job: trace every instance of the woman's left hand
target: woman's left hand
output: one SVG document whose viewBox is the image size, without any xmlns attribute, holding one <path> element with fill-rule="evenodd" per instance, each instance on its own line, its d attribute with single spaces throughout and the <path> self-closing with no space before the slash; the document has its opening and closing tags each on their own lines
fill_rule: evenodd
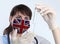
<svg viewBox="0 0 60 44">
<path fill-rule="evenodd" d="M 56 12 L 53 10 L 54 9 L 46 5 L 42 4 L 36 4 L 36 5 L 35 9 L 39 12 L 48 25 L 49 25 L 50 29 L 52 29 L 52 30 L 57 27 L 56 21 L 55 18 Z"/>
</svg>

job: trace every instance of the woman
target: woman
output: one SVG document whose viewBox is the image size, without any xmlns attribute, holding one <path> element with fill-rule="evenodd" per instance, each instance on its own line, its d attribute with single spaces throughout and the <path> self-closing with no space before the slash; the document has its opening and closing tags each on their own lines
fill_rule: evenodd
<svg viewBox="0 0 60 44">
<path fill-rule="evenodd" d="M 33 32 L 28 32 L 28 28 L 30 28 L 30 21 L 32 16 L 32 12 L 31 9 L 29 7 L 23 4 L 17 5 L 12 10 L 10 14 L 9 21 L 10 22 L 10 25 L 4 30 L 4 33 L 3 33 L 3 44 L 50 44 L 50 42 L 44 38 L 40 37 L 34 34 Z M 36 6 L 36 9 L 38 12 L 41 12 L 41 14 L 44 14 L 42 16 L 47 23 L 49 25 L 50 29 L 54 30 L 52 31 L 54 35 L 56 41 L 57 40 L 56 43 L 58 42 L 58 44 L 59 44 L 59 40 L 58 40 L 59 37 L 58 37 L 58 35 L 56 36 L 56 33 L 59 34 L 59 33 L 57 32 L 58 30 L 57 29 L 59 28 L 57 26 L 55 27 L 55 25 L 53 24 L 54 20 L 53 20 L 54 18 L 52 16 L 54 16 L 55 13 L 50 8 L 47 8 L 46 10 L 42 11 L 43 6 L 41 9 L 40 5 L 38 5 Z M 53 14 L 51 15 L 51 14 Z M 53 21 L 51 22 L 51 21 Z M 55 23 L 55 24 L 57 24 Z M 50 10 L 51 10 L 51 11 Z M 42 11 L 42 12 L 41 11 Z M 56 33 L 55 32 L 56 32 Z"/>
</svg>

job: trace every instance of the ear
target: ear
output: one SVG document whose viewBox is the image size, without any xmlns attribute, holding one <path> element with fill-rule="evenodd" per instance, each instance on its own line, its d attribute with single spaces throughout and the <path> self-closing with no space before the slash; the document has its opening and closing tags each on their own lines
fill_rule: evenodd
<svg viewBox="0 0 60 44">
<path fill-rule="evenodd" d="M 13 21 L 12 20 L 12 16 L 9 17 L 9 22 Z"/>
</svg>

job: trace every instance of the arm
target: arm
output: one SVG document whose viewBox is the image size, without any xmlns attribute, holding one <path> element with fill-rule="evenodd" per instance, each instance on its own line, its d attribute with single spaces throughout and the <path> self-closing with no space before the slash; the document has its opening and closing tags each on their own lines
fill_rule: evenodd
<svg viewBox="0 0 60 44">
<path fill-rule="evenodd" d="M 51 30 L 53 34 L 54 38 L 56 44 L 60 44 L 60 28 L 57 26 L 55 18 L 56 13 L 53 9 L 46 5 L 41 4 L 37 4 L 36 6 L 36 10 L 40 13 L 43 18 L 48 25 Z"/>
<path fill-rule="evenodd" d="M 56 28 L 53 30 L 52 31 L 55 41 L 56 44 L 60 44 L 60 28 Z"/>
</svg>

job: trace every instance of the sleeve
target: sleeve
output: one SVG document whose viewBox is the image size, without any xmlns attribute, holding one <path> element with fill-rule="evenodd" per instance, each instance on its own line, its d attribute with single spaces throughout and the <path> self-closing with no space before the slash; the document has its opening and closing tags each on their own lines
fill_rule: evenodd
<svg viewBox="0 0 60 44">
<path fill-rule="evenodd" d="M 42 37 L 38 36 L 36 36 L 37 40 L 38 40 L 38 44 L 51 44 L 49 41 Z"/>
<path fill-rule="evenodd" d="M 2 41 L 1 35 L 0 37 L 0 44 L 3 44 Z"/>
<path fill-rule="evenodd" d="M 2 40 L 3 44 L 8 44 L 7 35 L 3 35 L 2 38 Z"/>
</svg>

